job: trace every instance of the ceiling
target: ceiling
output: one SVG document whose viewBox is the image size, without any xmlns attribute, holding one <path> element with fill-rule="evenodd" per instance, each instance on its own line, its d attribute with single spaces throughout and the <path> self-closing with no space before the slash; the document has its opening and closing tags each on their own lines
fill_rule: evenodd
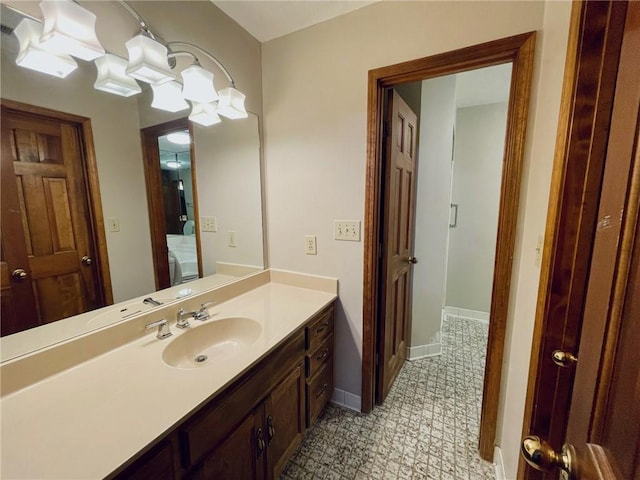
<svg viewBox="0 0 640 480">
<path fill-rule="evenodd" d="M 265 1 L 211 0 L 214 4 L 239 24 L 260 42 L 265 42 L 288 34 L 358 9 L 378 1 L 324 0 L 273 0 Z"/>
</svg>

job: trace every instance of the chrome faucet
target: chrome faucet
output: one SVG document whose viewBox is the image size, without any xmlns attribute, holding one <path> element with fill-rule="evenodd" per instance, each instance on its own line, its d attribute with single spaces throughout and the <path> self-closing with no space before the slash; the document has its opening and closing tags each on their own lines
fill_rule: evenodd
<svg viewBox="0 0 640 480">
<path fill-rule="evenodd" d="M 145 326 L 145 331 L 153 328 L 158 327 L 158 331 L 156 337 L 159 339 L 163 339 L 168 337 L 172 335 L 172 333 L 168 324 L 167 320 L 163 318 L 155 322 L 150 323 Z"/>
<path fill-rule="evenodd" d="M 156 306 L 162 305 L 162 302 L 155 300 L 151 297 L 146 297 L 148 298 L 143 299 L 143 303 L 146 304 Z"/>
<path fill-rule="evenodd" d="M 189 317 L 197 318 L 196 317 L 197 314 L 198 316 L 198 312 L 194 311 L 189 312 L 185 312 L 184 308 L 180 308 L 177 314 L 177 318 L 176 327 L 182 329 L 186 328 L 190 326 Z"/>
<path fill-rule="evenodd" d="M 205 302 L 207 303 L 202 303 L 199 311 L 195 312 L 194 313 L 193 317 L 194 319 L 202 321 L 210 319 L 210 315 L 207 309 L 216 304 L 216 302 Z"/>
</svg>

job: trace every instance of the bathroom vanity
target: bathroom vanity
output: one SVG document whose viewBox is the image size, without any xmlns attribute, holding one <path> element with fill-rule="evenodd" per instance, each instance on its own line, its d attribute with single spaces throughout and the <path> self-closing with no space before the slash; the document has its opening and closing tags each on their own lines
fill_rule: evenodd
<svg viewBox="0 0 640 480">
<path fill-rule="evenodd" d="M 198 294 L 154 311 L 2 365 L 3 380 L 6 372 L 9 385 L 3 385 L 2 410 L 2 478 L 251 479 L 276 479 L 333 392 L 333 354 L 334 302 L 337 297 L 337 280 L 269 270 L 231 284 Z M 189 328 L 175 329 L 178 309 L 190 310 L 209 300 L 217 303 L 208 309 L 212 318 L 202 322 L 191 319 Z M 165 317 L 174 335 L 158 340 L 155 328 L 145 331 L 146 325 Z M 83 351 L 93 352 L 91 357 L 71 366 L 68 359 Z M 27 385 L 15 372 L 32 370 Z"/>
</svg>

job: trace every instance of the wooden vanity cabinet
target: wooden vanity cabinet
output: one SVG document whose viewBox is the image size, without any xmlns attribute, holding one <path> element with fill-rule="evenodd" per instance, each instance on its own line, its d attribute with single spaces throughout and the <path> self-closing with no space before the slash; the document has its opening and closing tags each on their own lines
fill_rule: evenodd
<svg viewBox="0 0 640 480">
<path fill-rule="evenodd" d="M 271 480 L 279 478 L 288 461 L 302 441 L 307 427 L 312 424 L 330 397 L 333 386 L 333 305 L 314 317 L 265 358 L 177 427 L 148 452 L 114 478 L 201 480 L 240 479 Z"/>
</svg>

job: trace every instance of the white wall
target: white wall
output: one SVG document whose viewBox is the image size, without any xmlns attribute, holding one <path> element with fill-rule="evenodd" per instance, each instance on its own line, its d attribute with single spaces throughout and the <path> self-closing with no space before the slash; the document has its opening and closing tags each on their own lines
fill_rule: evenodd
<svg viewBox="0 0 640 480">
<path fill-rule="evenodd" d="M 457 109 L 454 149 L 454 162 L 451 203 L 458 205 L 457 227 L 450 229 L 447 268 L 446 305 L 481 312 L 490 312 L 497 229 L 507 109 L 508 104 L 503 102 Z"/>
<path fill-rule="evenodd" d="M 422 57 L 533 30 L 540 30 L 541 36 L 536 48 L 536 61 L 514 264 L 514 280 L 509 314 L 501 412 L 497 441 L 503 448 L 508 479 L 515 477 L 522 413 L 525 391 L 539 271 L 534 262 L 536 238 L 544 229 L 570 8 L 569 2 L 381 2 L 323 23 L 263 44 L 263 79 L 267 217 L 271 266 L 339 277 L 340 297 L 336 326 L 336 388 L 360 395 L 361 379 L 363 244 L 332 241 L 332 219 L 362 219 L 364 210 L 366 135 L 367 70 Z M 318 236 L 318 256 L 306 256 L 303 249 L 305 233 Z M 552 13 L 545 15 L 545 4 Z M 511 339 L 515 327 L 517 338 Z"/>
<path fill-rule="evenodd" d="M 416 208 L 414 254 L 420 262 L 413 266 L 412 333 L 411 346 L 439 345 L 441 341 L 441 314 L 445 296 L 446 264 L 446 256 L 448 236 L 452 152 L 455 115 L 455 95 L 456 79 L 455 74 L 422 82 L 422 95 L 420 133 L 420 141 L 418 155 L 418 171 L 416 193 Z"/>
<path fill-rule="evenodd" d="M 212 129 L 194 125 L 194 131 L 199 211 L 200 216 L 214 216 L 217 220 L 217 232 L 201 232 L 202 256 L 204 275 L 216 274 L 216 262 L 223 262 L 264 267 L 263 249 L 260 165 L 260 144 L 258 134 L 258 118 L 252 114 L 246 119 L 222 122 Z M 236 236 L 236 247 L 229 247 L 227 237 L 227 231 L 234 231 Z"/>
</svg>

